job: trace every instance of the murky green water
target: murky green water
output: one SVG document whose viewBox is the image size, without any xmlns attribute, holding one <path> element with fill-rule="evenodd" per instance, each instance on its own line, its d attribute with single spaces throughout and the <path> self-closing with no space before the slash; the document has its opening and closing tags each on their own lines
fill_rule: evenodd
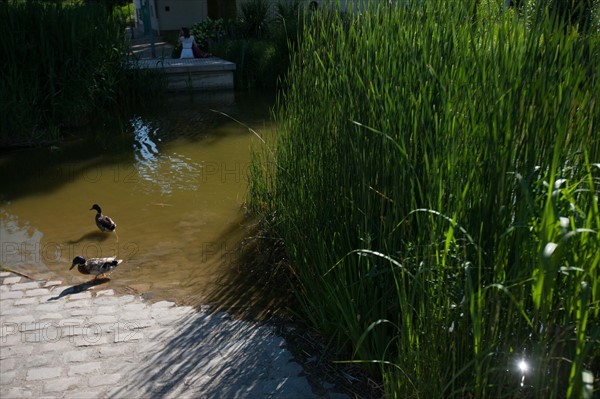
<svg viewBox="0 0 600 399">
<path fill-rule="evenodd" d="M 101 128 L 89 139 L 72 141 L 57 148 L 15 150 L 0 154 L 0 171 L 2 178 L 0 193 L 0 217 L 1 265 L 36 277 L 52 271 L 65 281 L 76 284 L 90 279 L 69 268 L 74 256 L 94 257 L 117 256 L 124 260 L 103 287 L 184 301 L 201 298 L 229 272 L 239 252 L 238 244 L 248 233 L 250 223 L 245 220 L 243 209 L 251 147 L 262 145 L 259 139 L 247 128 L 210 109 L 222 111 L 267 136 L 273 131 L 269 113 L 274 99 L 268 95 L 221 93 L 205 97 L 182 95 L 172 98 L 160 113 L 132 117 L 124 134 L 108 133 Z M 95 202 L 117 223 L 116 233 L 101 233 L 94 224 L 95 212 L 89 210 Z"/>
</svg>

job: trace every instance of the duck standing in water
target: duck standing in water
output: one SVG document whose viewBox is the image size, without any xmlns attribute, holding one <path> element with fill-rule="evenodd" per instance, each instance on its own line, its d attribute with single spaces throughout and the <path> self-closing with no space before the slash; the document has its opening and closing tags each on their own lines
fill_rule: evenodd
<svg viewBox="0 0 600 399">
<path fill-rule="evenodd" d="M 113 220 L 109 216 L 103 215 L 100 207 L 98 204 L 94 204 L 90 210 L 96 210 L 97 212 L 95 218 L 95 222 L 97 226 L 101 231 L 106 232 L 110 232 L 115 231 L 116 225 Z"/>
<path fill-rule="evenodd" d="M 77 266 L 78 271 L 83 274 L 91 274 L 95 275 L 94 281 L 99 275 L 103 275 L 115 269 L 123 260 L 116 259 L 116 257 L 98 258 L 91 258 L 87 260 L 83 256 L 78 256 L 73 259 L 72 265 L 69 270 L 73 270 L 73 267 Z"/>
</svg>

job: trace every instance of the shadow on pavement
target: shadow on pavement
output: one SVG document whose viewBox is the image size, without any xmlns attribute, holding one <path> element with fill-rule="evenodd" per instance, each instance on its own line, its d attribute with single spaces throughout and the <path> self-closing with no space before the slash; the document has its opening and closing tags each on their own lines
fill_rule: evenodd
<svg viewBox="0 0 600 399">
<path fill-rule="evenodd" d="M 110 278 L 97 278 L 99 279 L 94 279 L 87 282 L 76 285 L 65 289 L 57 296 L 49 298 L 48 301 L 54 301 L 70 295 L 76 294 L 87 290 L 95 286 L 106 283 L 106 282 L 110 281 Z"/>
<path fill-rule="evenodd" d="M 194 312 L 192 316 L 180 321 L 171 322 L 167 319 L 161 321 L 164 326 L 164 335 L 173 335 L 163 344 L 159 344 L 148 354 L 138 360 L 135 368 L 127 377 L 128 385 L 117 389 L 111 392 L 111 397 L 150 397 L 155 398 L 188 397 L 235 398 L 260 398 L 264 397 L 307 398 L 315 397 L 307 380 L 302 374 L 303 370 L 286 348 L 284 339 L 275 335 L 270 327 L 235 319 L 226 313 L 207 314 Z"/>
</svg>

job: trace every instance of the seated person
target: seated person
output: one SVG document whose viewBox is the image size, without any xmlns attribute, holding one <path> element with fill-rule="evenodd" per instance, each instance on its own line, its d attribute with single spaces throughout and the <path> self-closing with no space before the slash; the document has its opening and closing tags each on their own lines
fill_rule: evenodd
<svg viewBox="0 0 600 399">
<path fill-rule="evenodd" d="M 194 53 L 192 47 L 196 44 L 194 36 L 190 34 L 188 27 L 182 27 L 180 33 L 179 39 L 182 45 L 182 49 L 181 53 L 180 58 L 184 59 L 185 58 L 194 58 Z"/>
</svg>

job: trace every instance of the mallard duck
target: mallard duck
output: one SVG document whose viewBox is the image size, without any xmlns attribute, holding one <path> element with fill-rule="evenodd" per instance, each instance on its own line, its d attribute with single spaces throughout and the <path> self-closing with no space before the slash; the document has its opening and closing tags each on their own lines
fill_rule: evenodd
<svg viewBox="0 0 600 399">
<path fill-rule="evenodd" d="M 116 225 L 110 217 L 103 215 L 100 207 L 98 204 L 94 204 L 90 210 L 96 210 L 97 212 L 95 218 L 95 222 L 98 228 L 102 231 L 106 232 L 110 232 L 115 231 Z"/>
<path fill-rule="evenodd" d="M 94 274 L 96 279 L 99 275 L 103 275 L 115 269 L 123 260 L 116 259 L 116 257 L 98 258 L 91 258 L 87 260 L 81 256 L 76 256 L 73 260 L 70 270 L 77 265 L 78 271 L 83 274 Z"/>
</svg>

